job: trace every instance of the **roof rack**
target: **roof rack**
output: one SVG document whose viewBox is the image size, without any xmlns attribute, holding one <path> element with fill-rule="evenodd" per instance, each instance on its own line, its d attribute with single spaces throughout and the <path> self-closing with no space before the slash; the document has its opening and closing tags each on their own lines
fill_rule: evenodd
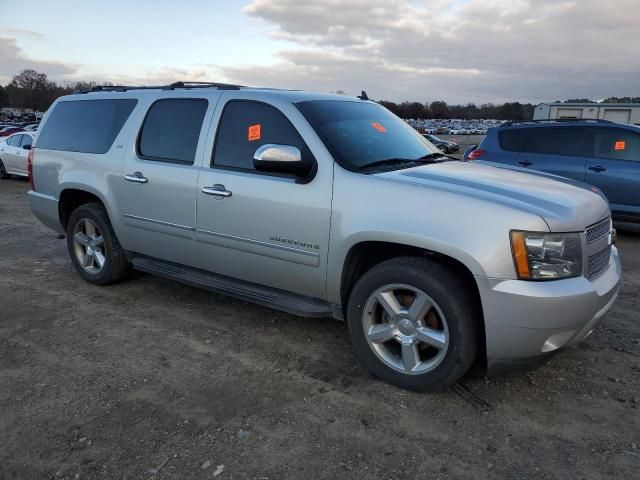
<svg viewBox="0 0 640 480">
<path fill-rule="evenodd" d="M 520 124 L 537 123 L 556 123 L 579 122 L 584 122 L 607 123 L 615 123 L 608 120 L 600 119 L 591 119 L 583 118 L 579 119 L 569 118 L 560 118 L 558 119 L 553 119 L 531 120 L 511 121 L 507 121 L 501 124 L 500 123 L 500 127 L 516 125 Z"/>
<path fill-rule="evenodd" d="M 154 86 L 128 86 L 124 85 L 106 86 L 96 86 L 90 89 L 77 91 L 73 94 L 84 94 L 94 92 L 123 92 L 131 90 L 165 90 L 184 89 L 207 88 L 215 88 L 221 90 L 238 90 L 243 86 L 233 84 L 210 82 L 177 81 L 168 85 Z"/>
</svg>

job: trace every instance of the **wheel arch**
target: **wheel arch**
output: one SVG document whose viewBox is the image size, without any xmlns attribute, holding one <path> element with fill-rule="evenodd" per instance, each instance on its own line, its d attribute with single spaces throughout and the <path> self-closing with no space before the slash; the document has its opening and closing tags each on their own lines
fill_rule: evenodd
<svg viewBox="0 0 640 480">
<path fill-rule="evenodd" d="M 341 264 L 342 268 L 340 272 L 338 298 L 344 312 L 348 302 L 350 293 L 358 280 L 365 272 L 382 262 L 393 258 L 406 256 L 425 257 L 437 262 L 452 270 L 463 279 L 468 286 L 470 292 L 477 304 L 477 310 L 481 316 L 480 321 L 481 340 L 479 346 L 478 359 L 486 360 L 486 347 L 485 324 L 480 292 L 475 277 L 479 265 L 475 264 L 471 267 L 461 259 L 439 250 L 420 245 L 382 240 L 363 240 L 352 245 L 346 253 Z"/>
<path fill-rule="evenodd" d="M 66 232 L 68 220 L 72 212 L 81 205 L 91 203 L 99 203 L 104 207 L 110 218 L 109 210 L 105 201 L 100 192 L 85 185 L 65 185 L 60 191 L 58 199 L 58 212 L 60 224 Z"/>
</svg>

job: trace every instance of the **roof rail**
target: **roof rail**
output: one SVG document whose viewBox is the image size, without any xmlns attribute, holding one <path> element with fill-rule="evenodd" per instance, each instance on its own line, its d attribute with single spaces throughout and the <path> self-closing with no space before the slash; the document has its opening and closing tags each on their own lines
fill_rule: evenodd
<svg viewBox="0 0 640 480">
<path fill-rule="evenodd" d="M 83 94 L 95 92 L 123 92 L 131 90 L 167 90 L 182 89 L 205 88 L 214 88 L 222 90 L 237 90 L 241 88 L 241 85 L 229 84 L 223 83 L 205 82 L 178 81 L 168 85 L 152 86 L 128 86 L 124 85 L 102 86 L 96 86 L 90 89 L 77 91 L 73 94 Z"/>
<path fill-rule="evenodd" d="M 569 118 L 561 118 L 557 119 L 528 120 L 512 121 L 507 121 L 499 125 L 500 127 L 531 123 L 537 124 L 538 123 L 556 123 L 579 122 L 584 122 L 607 123 L 615 123 L 608 120 L 600 119 L 591 119 L 583 118 L 579 119 Z"/>
</svg>

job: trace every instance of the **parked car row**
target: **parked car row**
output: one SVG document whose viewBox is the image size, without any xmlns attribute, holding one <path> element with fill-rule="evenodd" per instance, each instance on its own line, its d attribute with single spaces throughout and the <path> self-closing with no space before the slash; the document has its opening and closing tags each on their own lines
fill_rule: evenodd
<svg viewBox="0 0 640 480">
<path fill-rule="evenodd" d="M 24 122 L 20 123 L 0 122 L 0 137 L 6 137 L 15 133 L 26 131 L 36 131 L 38 127 L 39 123 L 37 122 Z"/>
<path fill-rule="evenodd" d="M 433 134 L 442 135 L 446 134 L 453 135 L 485 135 L 490 128 L 500 125 L 504 121 L 487 119 L 483 120 L 465 120 L 459 119 L 441 120 L 429 119 L 431 120 L 412 119 L 404 120 L 422 134 Z"/>
</svg>

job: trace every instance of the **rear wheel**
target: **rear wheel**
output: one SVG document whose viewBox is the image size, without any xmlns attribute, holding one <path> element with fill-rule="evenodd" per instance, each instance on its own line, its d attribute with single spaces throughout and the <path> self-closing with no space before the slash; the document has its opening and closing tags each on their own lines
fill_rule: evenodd
<svg viewBox="0 0 640 480">
<path fill-rule="evenodd" d="M 102 205 L 95 203 L 82 205 L 73 211 L 69 218 L 67 226 L 67 244 L 69 253 L 75 268 L 84 279 L 93 284 L 104 285 L 121 281 L 129 274 L 131 267 L 127 260 L 110 223 L 107 213 Z"/>
<path fill-rule="evenodd" d="M 431 260 L 417 257 L 401 257 L 384 262 L 365 273 L 355 286 L 349 300 L 347 316 L 348 328 L 355 352 L 379 378 L 400 387 L 418 391 L 434 391 L 443 389 L 456 381 L 470 368 L 477 354 L 479 342 L 479 315 L 475 300 L 466 285 L 447 267 Z"/>
<path fill-rule="evenodd" d="M 449 153 L 448 152 L 448 149 L 446 145 L 442 145 L 438 147 L 441 152 L 445 154 Z"/>
<path fill-rule="evenodd" d="M 6 169 L 1 159 L 0 162 L 0 179 L 3 179 L 8 178 L 8 173 L 7 175 Z"/>
</svg>

